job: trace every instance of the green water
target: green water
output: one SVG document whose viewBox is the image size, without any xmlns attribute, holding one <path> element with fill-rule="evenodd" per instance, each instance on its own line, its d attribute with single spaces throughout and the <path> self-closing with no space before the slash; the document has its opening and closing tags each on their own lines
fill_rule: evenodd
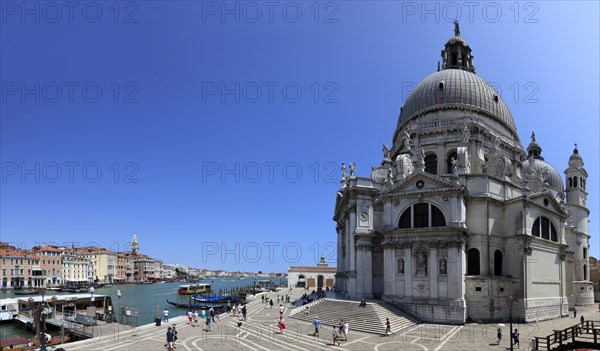
<svg viewBox="0 0 600 351">
<path fill-rule="evenodd" d="M 171 301 L 188 302 L 177 294 L 178 286 L 185 283 L 176 282 L 174 283 L 152 284 L 145 285 L 139 284 L 130 284 L 116 285 L 106 288 L 97 288 L 94 293 L 96 295 L 106 295 L 111 296 L 114 308 L 119 322 L 122 320 L 119 315 L 120 307 L 124 306 L 138 309 L 138 317 L 127 317 L 122 321 L 128 324 L 141 325 L 153 323 L 156 311 L 158 306 L 158 317 L 162 318 L 164 308 L 168 308 L 170 317 L 180 316 L 186 314 L 187 310 L 175 307 L 167 303 L 167 299 Z M 211 284 L 213 293 L 217 293 L 221 290 L 250 286 L 253 285 L 254 278 L 237 279 L 231 278 L 219 278 L 215 279 L 208 279 L 200 282 Z M 21 328 L 17 322 L 5 322 L 0 325 L 0 338 L 21 335 L 27 337 L 33 337 L 33 333 Z M 11 298 L 15 296 L 11 290 L 0 291 L 0 298 Z M 53 291 L 46 291 L 46 296 L 67 294 Z M 276 284 L 280 282 L 286 284 L 286 279 L 280 280 L 274 280 Z M 121 297 L 117 297 L 117 290 L 121 291 Z M 50 334 L 57 335 L 57 331 Z M 26 299 L 28 296 L 19 296 Z"/>
</svg>

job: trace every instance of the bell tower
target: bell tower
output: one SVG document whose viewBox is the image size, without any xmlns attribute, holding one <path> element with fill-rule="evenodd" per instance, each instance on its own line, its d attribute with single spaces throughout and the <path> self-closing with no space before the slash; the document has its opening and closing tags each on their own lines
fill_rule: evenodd
<svg viewBox="0 0 600 351">
<path fill-rule="evenodd" d="M 586 189 L 588 173 L 584 168 L 584 163 L 576 144 L 573 153 L 568 160 L 568 167 L 565 171 L 566 189 L 566 198 L 567 226 L 565 232 L 569 244 L 574 252 L 573 257 L 573 272 L 575 305 L 581 305 L 593 303 L 593 286 L 590 281 L 589 270 L 589 242 L 590 236 L 588 230 L 588 219 L 590 211 L 587 207 L 587 193 Z"/>
<path fill-rule="evenodd" d="M 134 255 L 139 253 L 139 247 L 138 240 L 136 234 L 137 233 L 134 233 L 131 244 L 131 253 L 134 254 Z"/>
</svg>

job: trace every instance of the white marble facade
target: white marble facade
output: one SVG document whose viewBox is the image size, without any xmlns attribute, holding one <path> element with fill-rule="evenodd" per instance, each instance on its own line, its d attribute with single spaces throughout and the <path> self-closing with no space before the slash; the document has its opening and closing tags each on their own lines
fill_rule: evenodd
<svg viewBox="0 0 600 351">
<path fill-rule="evenodd" d="M 588 176 L 576 146 L 567 164 L 564 181 L 560 173 L 542 157 L 542 149 L 533 134 L 527 149 L 523 149 L 511 114 L 503 100 L 487 82 L 475 74 L 470 47 L 460 35 L 458 26 L 442 52 L 443 65 L 417 86 L 402 108 L 391 148 L 384 145 L 382 165 L 372 168 L 370 177 L 358 177 L 356 163 L 342 168 L 343 176 L 336 200 L 334 219 L 337 223 L 338 261 L 335 287 L 351 298 L 379 298 L 404 308 L 424 321 L 461 324 L 467 321 L 503 321 L 508 319 L 507 299 L 512 296 L 514 320 L 535 321 L 566 316 L 570 306 L 593 303 L 593 286 L 589 279 L 589 238 L 586 182 Z"/>
</svg>

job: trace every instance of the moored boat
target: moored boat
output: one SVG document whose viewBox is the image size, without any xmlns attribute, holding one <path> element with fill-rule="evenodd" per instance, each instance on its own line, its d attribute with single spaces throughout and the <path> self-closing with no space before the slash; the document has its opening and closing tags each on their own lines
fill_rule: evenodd
<svg viewBox="0 0 600 351">
<path fill-rule="evenodd" d="M 180 285 L 178 289 L 178 294 L 183 295 L 193 295 L 209 293 L 211 292 L 211 285 L 209 284 L 183 284 L 185 285 Z"/>
<path fill-rule="evenodd" d="M 41 290 L 37 289 L 22 289 L 20 290 L 15 290 L 14 293 L 16 295 L 32 295 L 39 294 Z"/>
<path fill-rule="evenodd" d="M 194 310 L 195 309 L 211 309 L 209 308 L 219 309 L 219 310 L 224 308 L 224 304 L 206 303 L 198 303 L 200 302 L 192 303 L 180 303 L 171 301 L 167 299 L 167 303 L 168 303 L 176 307 Z"/>
<path fill-rule="evenodd" d="M 194 296 L 193 295 L 192 300 L 203 303 L 219 303 L 236 302 L 239 300 L 239 296 L 233 295 L 200 295 L 198 296 Z"/>
<path fill-rule="evenodd" d="M 18 298 L 6 298 L 0 299 L 0 321 L 9 321 L 13 319 L 18 313 Z"/>
</svg>

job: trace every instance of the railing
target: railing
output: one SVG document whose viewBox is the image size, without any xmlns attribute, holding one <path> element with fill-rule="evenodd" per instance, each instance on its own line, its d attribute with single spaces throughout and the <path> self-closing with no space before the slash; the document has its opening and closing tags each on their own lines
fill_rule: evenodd
<svg viewBox="0 0 600 351">
<path fill-rule="evenodd" d="M 579 343 L 589 344 L 593 344 L 597 345 L 600 340 L 600 321 L 586 321 L 562 330 L 554 330 L 554 333 L 545 337 L 535 337 L 536 346 L 535 350 L 552 350 L 555 348 L 563 349 L 564 346 L 570 345 L 574 346 Z"/>
</svg>

